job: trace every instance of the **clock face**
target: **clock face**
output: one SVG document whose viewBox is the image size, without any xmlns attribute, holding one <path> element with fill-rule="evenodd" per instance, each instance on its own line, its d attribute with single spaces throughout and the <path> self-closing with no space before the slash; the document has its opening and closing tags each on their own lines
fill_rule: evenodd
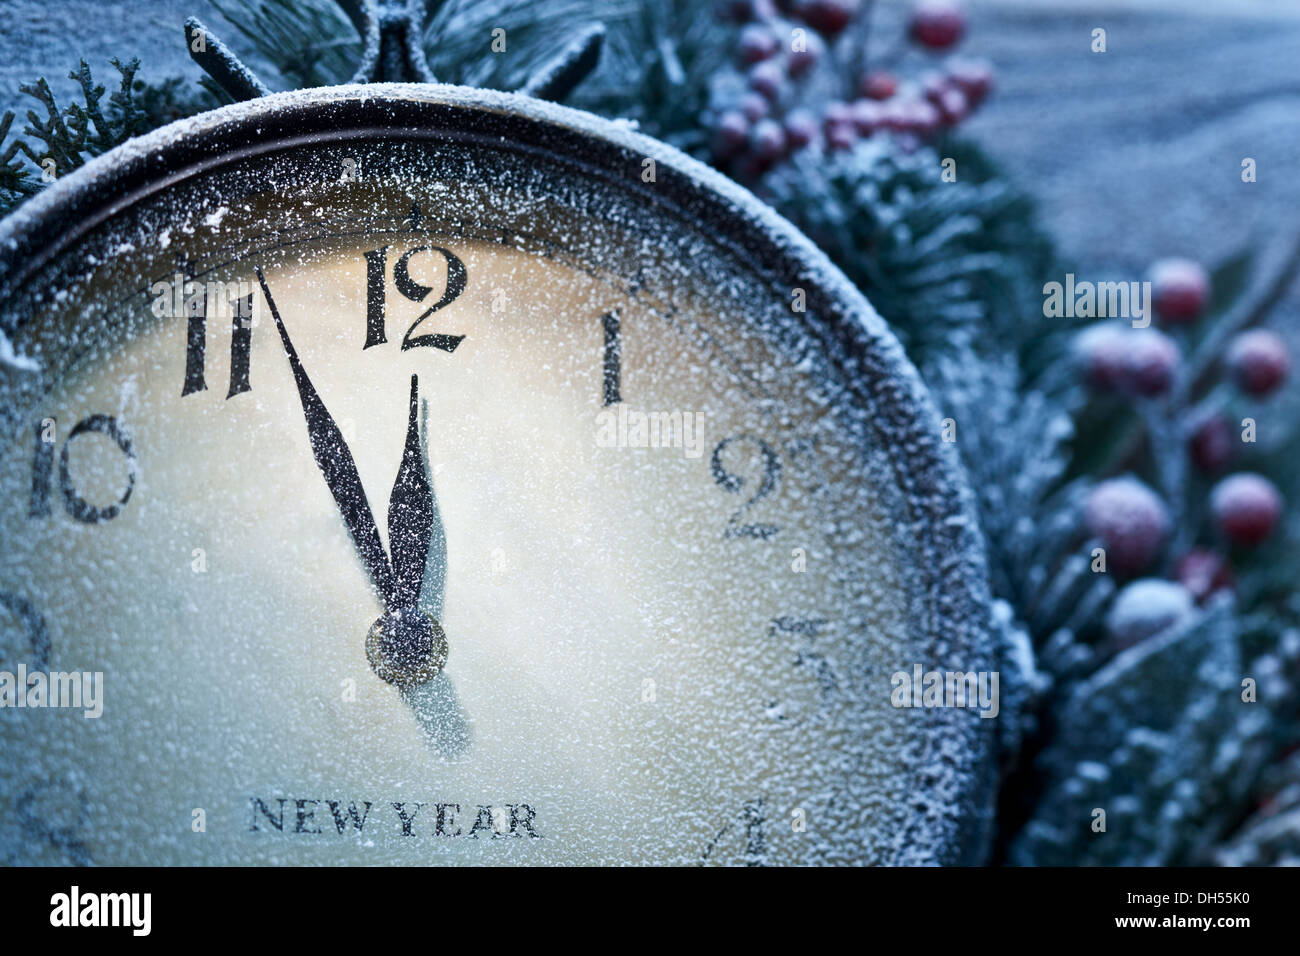
<svg viewBox="0 0 1300 956">
<path fill-rule="evenodd" d="M 6 317 L 17 359 L 0 374 L 5 451 L 0 461 L 0 665 L 26 698 L 0 711 L 0 855 L 8 862 L 185 863 L 846 863 L 961 858 L 981 799 L 982 726 L 972 714 L 894 708 L 889 675 L 917 664 L 972 667 L 979 650 L 966 620 L 979 592 L 933 555 L 969 547 L 962 502 L 926 437 L 939 429 L 903 400 L 916 386 L 868 308 L 844 316 L 843 294 L 728 196 L 707 195 L 674 158 L 553 108 L 540 118 L 441 91 L 280 96 L 185 133 L 94 215 L 64 211 L 58 240 L 9 263 Z M 256 148 L 215 148 L 255 128 Z M 49 674 L 44 707 L 31 674 Z M 336 135 L 301 136 L 311 122 Z"/>
</svg>

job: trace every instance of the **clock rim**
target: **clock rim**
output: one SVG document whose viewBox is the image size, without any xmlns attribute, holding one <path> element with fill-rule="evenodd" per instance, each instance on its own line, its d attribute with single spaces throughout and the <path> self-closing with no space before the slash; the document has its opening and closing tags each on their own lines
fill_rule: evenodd
<svg viewBox="0 0 1300 956">
<path fill-rule="evenodd" d="M 15 316 L 5 304 L 48 264 L 99 226 L 155 193 L 226 165 L 308 144 L 330 145 L 351 139 L 426 139 L 484 141 L 492 135 L 514 136 L 511 148 L 540 151 L 621 178 L 626 188 L 642 188 L 640 162 L 654 159 L 657 180 L 643 191 L 754 250 L 761 273 L 786 275 L 809 287 L 807 316 L 814 313 L 856 365 L 861 378 L 850 398 L 890 410 L 890 428 L 902 428 L 898 443 L 907 449 L 905 472 L 893 475 L 935 540 L 953 545 L 954 554 L 931 548 L 942 561 L 920 567 L 932 623 L 913 655 L 939 666 L 958 657 L 966 670 L 995 670 L 1001 656 L 988 588 L 986 562 L 971 490 L 955 450 L 937 439 L 940 418 L 926 387 L 894 334 L 860 290 L 798 229 L 738 183 L 672 147 L 636 131 L 632 125 L 521 94 L 442 84 L 381 83 L 312 88 L 232 104 L 172 123 L 124 143 L 61 178 L 0 222 L 0 334 L 10 332 Z M 898 837 L 913 842 L 899 862 L 980 863 L 987 857 L 996 789 L 996 736 L 991 725 L 967 709 L 938 707 L 921 712 L 924 753 L 905 763 L 911 776 L 934 782 L 931 825 Z M 562 148 L 577 145 L 592 151 L 582 156 Z"/>
</svg>

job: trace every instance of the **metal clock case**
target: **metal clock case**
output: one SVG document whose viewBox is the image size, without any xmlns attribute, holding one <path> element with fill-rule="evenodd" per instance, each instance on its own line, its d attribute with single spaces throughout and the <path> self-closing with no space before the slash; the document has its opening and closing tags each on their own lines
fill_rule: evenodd
<svg viewBox="0 0 1300 956">
<path fill-rule="evenodd" d="M 2 326 L 19 358 L 0 368 L 3 426 L 5 667 L 103 673 L 102 717 L 53 708 L 0 711 L 2 760 L 0 853 L 9 862 L 970 863 L 985 853 L 993 793 L 992 724 L 967 708 L 895 709 L 889 675 L 902 670 L 991 671 L 985 567 L 967 491 L 922 384 L 882 319 L 810 242 L 748 193 L 695 161 L 618 123 L 521 95 L 428 84 L 370 84 L 279 94 L 213 111 L 130 142 L 57 183 L 0 225 Z M 392 656 L 413 614 L 429 622 L 406 670 Z"/>
</svg>

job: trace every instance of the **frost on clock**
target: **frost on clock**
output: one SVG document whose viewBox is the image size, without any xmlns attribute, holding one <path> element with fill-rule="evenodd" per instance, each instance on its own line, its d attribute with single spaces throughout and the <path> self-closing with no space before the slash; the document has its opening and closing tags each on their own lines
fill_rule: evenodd
<svg viewBox="0 0 1300 956">
<path fill-rule="evenodd" d="M 59 301 L 34 288 L 30 307 L 55 334 L 36 339 L 43 365 L 12 388 L 17 450 L 2 478 L 17 499 L 40 487 L 41 515 L 10 515 L 5 586 L 28 597 L 33 614 L 12 620 L 5 653 L 21 652 L 46 634 L 54 660 L 85 656 L 106 674 L 105 733 L 89 748 L 83 726 L 59 727 L 74 744 L 32 740 L 46 788 L 6 779 L 7 798 L 40 824 L 39 859 L 67 857 L 74 839 L 94 860 L 300 861 L 336 854 L 369 862 L 977 862 L 988 850 L 995 720 L 955 707 L 904 713 L 889 704 L 889 675 L 907 666 L 994 673 L 979 528 L 916 372 L 882 321 L 810 243 L 733 183 L 654 142 L 557 108 L 476 92 L 457 104 L 493 116 L 512 106 L 622 158 L 659 160 L 658 204 L 685 195 L 686 206 L 648 205 L 644 181 L 589 178 L 565 158 L 481 148 L 454 155 L 419 142 L 357 142 L 237 163 L 153 196 L 88 238 L 58 275 Z M 444 670 L 416 687 L 384 684 L 366 639 L 396 611 L 437 620 L 449 646 Z M 179 137 L 219 135 L 233 122 L 297 124 L 254 101 L 131 141 L 121 155 L 155 157 Z M 417 506 L 398 493 L 403 474 L 424 474 L 431 492 L 421 552 L 402 551 Z M 155 823 L 181 801 L 204 809 L 205 843 Z M 86 187 L 71 181 L 28 202 L 6 224 L 18 233 L 65 191 Z M 50 805 L 47 792 L 70 793 L 78 815 L 67 825 Z M 706 224 L 740 221 L 748 242 L 737 246 Z M 424 573 L 398 606 L 394 580 L 414 566 Z M 803 313 L 789 308 L 790 278 L 809 291 Z M 33 432 L 33 413 L 55 422 L 50 442 Z M 306 109 L 310 97 L 295 93 L 272 107 Z M 646 416 L 647 441 L 633 440 L 633 413 Z M 359 179 L 329 176 L 353 158 Z M 114 275 L 113 295 L 98 291 L 96 275 Z M 408 98 L 451 95 L 403 87 Z M 331 108 L 355 94 L 324 92 Z"/>
</svg>

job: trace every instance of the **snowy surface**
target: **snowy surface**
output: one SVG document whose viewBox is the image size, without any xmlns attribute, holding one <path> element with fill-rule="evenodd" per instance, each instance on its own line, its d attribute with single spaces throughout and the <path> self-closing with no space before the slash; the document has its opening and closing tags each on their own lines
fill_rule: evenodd
<svg viewBox="0 0 1300 956">
<path fill-rule="evenodd" d="M 1300 181 L 1289 175 L 1300 89 L 1294 78 L 1295 51 L 1300 48 L 1300 4 L 1262 2 L 1140 2 L 971 0 L 971 29 L 961 51 L 992 60 L 996 74 L 994 94 L 962 130 L 985 145 L 1018 185 L 1041 200 L 1043 220 L 1065 255 L 1087 271 L 1140 274 L 1155 258 L 1179 254 L 1212 264 L 1252 241 L 1265 242 L 1291 222 L 1289 212 L 1300 198 Z M 880 37 L 899 31 L 906 3 L 876 3 Z M 1108 52 L 1098 56 L 1087 49 L 1092 29 L 1107 29 Z M 1248 156 L 1258 161 L 1259 182 L 1240 183 L 1240 160 Z"/>
<path fill-rule="evenodd" d="M 972 28 L 963 52 L 991 58 L 997 70 L 997 91 L 965 129 L 992 149 L 1020 185 L 1042 200 L 1044 220 L 1067 256 L 1096 271 L 1135 272 L 1163 255 L 1186 255 L 1208 263 L 1223 258 L 1252 240 L 1265 241 L 1283 226 L 1300 199 L 1300 180 L 1285 173 L 1292 158 L 1300 89 L 1294 77 L 1295 50 L 1300 49 L 1300 5 L 1253 0 L 1187 2 L 1095 0 L 972 0 Z M 109 57 L 141 57 L 147 78 L 201 75 L 180 42 L 183 19 L 194 14 L 220 30 L 224 20 L 208 0 L 145 0 L 117 2 L 10 0 L 0 21 L 0 107 L 28 109 L 17 87 L 43 73 L 64 97 L 75 87 L 65 76 L 81 55 L 106 79 L 112 76 Z M 881 36 L 901 17 L 905 4 L 878 2 Z M 1109 53 L 1095 56 L 1086 49 L 1091 30 L 1098 25 L 1108 30 Z M 1260 181 L 1247 187 L 1239 181 L 1240 160 L 1247 155 L 1258 160 Z"/>
</svg>

